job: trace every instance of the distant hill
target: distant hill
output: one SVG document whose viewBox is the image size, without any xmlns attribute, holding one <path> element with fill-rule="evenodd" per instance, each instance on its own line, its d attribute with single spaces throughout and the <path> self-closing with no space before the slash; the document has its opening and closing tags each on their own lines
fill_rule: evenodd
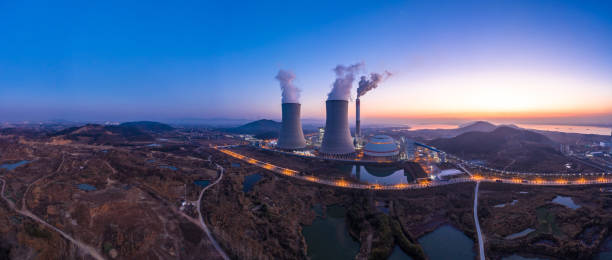
<svg viewBox="0 0 612 260">
<path fill-rule="evenodd" d="M 281 128 L 281 123 L 271 120 L 263 119 L 252 122 L 246 124 L 238 127 L 221 129 L 220 130 L 225 132 L 239 134 L 246 134 L 255 135 L 256 137 L 267 138 L 277 138 Z"/>
<path fill-rule="evenodd" d="M 153 141 L 154 139 L 150 134 L 142 130 L 142 126 L 138 127 L 133 125 L 129 125 L 106 126 L 95 124 L 89 124 L 79 127 L 73 127 L 62 130 L 49 135 L 51 137 L 60 137 L 69 140 L 91 144 L 107 144 L 111 145 L 118 144 L 123 144 L 129 142 L 138 142 Z"/>
<path fill-rule="evenodd" d="M 449 138 L 457 136 L 461 134 L 475 131 L 480 132 L 489 132 L 495 130 L 497 126 L 488 122 L 484 121 L 477 121 L 470 123 L 466 124 L 454 129 L 426 129 L 410 131 L 409 135 L 413 137 L 418 137 L 426 139 Z"/>
<path fill-rule="evenodd" d="M 557 144 L 545 136 L 536 132 L 504 126 L 501 126 L 490 132 L 468 132 L 452 138 L 441 138 L 430 141 L 429 144 L 449 153 L 459 156 L 465 159 L 474 159 L 485 160 L 489 166 L 496 168 L 521 171 L 546 172 L 560 171 L 564 172 L 567 170 L 563 165 L 570 160 L 557 150 Z"/>
<path fill-rule="evenodd" d="M 161 123 L 157 122 L 147 121 L 138 121 L 136 122 L 128 122 L 120 124 L 119 127 L 130 128 L 136 128 L 143 131 L 149 132 L 153 132 L 157 133 L 166 132 L 174 130 L 174 128 L 166 124 Z"/>
</svg>

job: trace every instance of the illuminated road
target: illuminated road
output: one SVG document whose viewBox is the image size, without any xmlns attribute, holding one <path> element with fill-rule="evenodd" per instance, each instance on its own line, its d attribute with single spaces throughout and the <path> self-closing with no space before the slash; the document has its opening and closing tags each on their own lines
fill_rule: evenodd
<svg viewBox="0 0 612 260">
<path fill-rule="evenodd" d="M 460 164 L 457 165 L 464 170 L 470 177 L 455 178 L 445 181 L 430 181 L 422 183 L 403 183 L 391 185 L 353 183 L 345 180 L 328 180 L 319 178 L 314 176 L 300 175 L 298 171 L 293 170 L 281 167 L 245 156 L 229 150 L 224 147 L 216 147 L 214 148 L 225 154 L 248 163 L 274 172 L 283 175 L 302 180 L 315 183 L 343 188 L 362 189 L 389 190 L 402 190 L 419 189 L 431 187 L 441 186 L 459 183 L 474 182 L 488 182 L 523 185 L 558 186 L 583 185 L 612 184 L 612 177 L 605 177 L 602 175 L 596 179 L 586 179 L 582 177 L 576 180 L 570 180 L 562 178 L 557 178 L 553 180 L 538 177 L 534 179 L 487 177 L 470 173 Z"/>
<path fill-rule="evenodd" d="M 480 182 L 479 180 L 477 183 L 476 181 L 475 194 L 474 203 L 473 214 L 477 231 L 478 240 L 479 248 L 479 255 L 481 260 L 485 260 L 484 241 L 479 223 L 478 215 L 477 213 L 478 197 L 478 193 Z"/>
</svg>

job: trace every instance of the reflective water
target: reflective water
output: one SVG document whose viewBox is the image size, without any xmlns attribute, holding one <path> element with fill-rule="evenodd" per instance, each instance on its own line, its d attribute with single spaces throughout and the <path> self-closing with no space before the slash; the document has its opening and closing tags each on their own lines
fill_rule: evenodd
<svg viewBox="0 0 612 260">
<path fill-rule="evenodd" d="M 576 209 L 580 208 L 581 206 L 575 203 L 571 197 L 557 196 L 551 201 L 554 203 L 566 206 L 567 207 L 575 210 Z"/>
<path fill-rule="evenodd" d="M 249 192 L 253 187 L 262 177 L 260 174 L 253 174 L 251 175 L 245 176 L 245 178 L 243 184 L 243 192 Z"/>
<path fill-rule="evenodd" d="M 326 217 L 317 216 L 311 225 L 303 227 L 302 232 L 305 238 L 307 245 L 307 253 L 311 260 L 326 259 L 354 259 L 359 250 L 360 246 L 358 242 L 353 239 L 349 234 L 345 220 L 346 214 L 345 208 L 341 206 L 329 206 L 326 210 Z"/>
<path fill-rule="evenodd" d="M 505 257 L 503 257 L 502 260 L 546 260 L 548 259 L 533 257 L 535 258 L 529 258 L 525 257 L 515 254 Z"/>
<path fill-rule="evenodd" d="M 602 251 L 599 254 L 596 258 L 596 259 L 603 260 L 612 260 L 612 239 L 608 238 L 608 240 L 606 241 Z"/>
<path fill-rule="evenodd" d="M 88 184 L 78 184 L 77 187 L 82 190 L 87 191 L 95 191 L 96 189 L 97 188 L 93 186 Z"/>
<path fill-rule="evenodd" d="M 605 135 L 611 135 L 611 128 L 607 127 L 589 126 L 565 125 L 538 124 L 517 124 L 517 126 L 523 128 L 539 130 L 548 131 L 554 131 L 570 133 L 592 134 Z"/>
<path fill-rule="evenodd" d="M 400 247 L 396 245 L 394 248 L 392 253 L 388 259 L 389 260 L 412 260 L 413 258 L 406 254 Z"/>
<path fill-rule="evenodd" d="M 449 225 L 444 225 L 429 233 L 419 239 L 418 240 L 430 260 L 444 260 L 449 259 L 460 260 L 475 259 L 476 256 L 473 250 L 474 246 L 474 241 L 460 231 Z"/>
<path fill-rule="evenodd" d="M 408 183 L 413 181 L 412 175 L 404 173 L 404 170 L 393 166 L 389 166 L 369 165 L 365 166 L 361 165 L 353 165 L 351 171 L 351 177 L 357 181 L 362 182 L 373 184 L 391 185 L 401 183 Z"/>
<path fill-rule="evenodd" d="M 177 167 L 165 165 L 159 166 L 161 168 L 169 169 L 173 171 L 176 171 L 177 169 Z"/>
<path fill-rule="evenodd" d="M 194 184 L 199 186 L 201 187 L 205 187 L 209 185 L 210 184 L 210 180 L 197 180 L 193 182 L 195 183 Z"/>
<path fill-rule="evenodd" d="M 8 163 L 2 164 L 0 165 L 0 169 L 14 170 L 14 169 L 18 167 L 26 164 L 30 162 L 31 161 L 23 160 L 16 163 Z"/>
</svg>

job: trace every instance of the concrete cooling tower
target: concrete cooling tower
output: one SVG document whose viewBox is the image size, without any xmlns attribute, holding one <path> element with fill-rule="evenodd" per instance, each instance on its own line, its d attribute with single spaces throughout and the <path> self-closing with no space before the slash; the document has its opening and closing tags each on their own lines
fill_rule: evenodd
<svg viewBox="0 0 612 260">
<path fill-rule="evenodd" d="M 326 124 L 322 144 L 319 151 L 321 154 L 328 155 L 346 155 L 354 153 L 355 150 L 349 128 L 348 119 L 348 101 L 344 100 L 326 100 Z"/>
<path fill-rule="evenodd" d="M 277 146 L 281 149 L 290 150 L 294 150 L 301 149 L 305 148 L 306 144 L 301 124 L 300 111 L 301 104 L 297 103 L 282 103 L 282 123 Z"/>
</svg>

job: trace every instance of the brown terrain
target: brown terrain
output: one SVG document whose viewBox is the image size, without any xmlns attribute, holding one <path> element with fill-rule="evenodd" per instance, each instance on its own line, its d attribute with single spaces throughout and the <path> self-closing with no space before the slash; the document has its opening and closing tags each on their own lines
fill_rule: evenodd
<svg viewBox="0 0 612 260">
<path fill-rule="evenodd" d="M 478 247 L 472 211 L 474 195 L 474 183 L 457 184 L 419 190 L 397 191 L 352 190 L 319 185 L 288 178 L 234 159 L 212 149 L 211 145 L 234 144 L 241 141 L 216 132 L 189 130 L 153 131 L 147 128 L 138 130 L 153 138 L 151 142 L 131 142 L 119 133 L 103 133 L 94 140 L 108 140 L 94 143 L 90 137 L 72 138 L 77 130 L 81 136 L 98 134 L 99 126 L 93 130 L 78 128 L 58 134 L 22 133 L 15 129 L 0 136 L 0 164 L 27 160 L 31 162 L 12 170 L 0 169 L 0 178 L 7 183 L 3 194 L 9 201 L 0 200 L 0 259 L 92 259 L 97 255 L 107 259 L 221 259 L 197 220 L 197 200 L 202 187 L 193 184 L 197 180 L 214 180 L 218 176 L 215 163 L 226 169 L 222 180 L 204 193 L 201 204 L 204 221 L 227 255 L 233 259 L 307 259 L 309 249 L 301 230 L 314 222 L 317 215 L 315 208 L 340 205 L 346 208 L 346 223 L 350 236 L 360 244 L 358 259 L 386 259 L 397 245 L 416 260 L 428 258 L 417 239 L 439 227 L 448 224 L 458 229 L 474 241 L 474 251 Z M 482 229 L 486 238 L 485 248 L 488 258 L 495 259 L 514 254 L 559 259 L 591 259 L 598 253 L 607 239 L 611 220 L 612 195 L 603 187 L 533 187 L 518 185 L 482 183 L 480 187 L 478 212 Z M 343 177 L 347 173 L 342 164 L 305 158 L 289 157 L 242 147 L 240 152 L 264 161 L 319 176 Z M 557 195 L 572 197 L 581 208 L 575 210 L 549 202 Z M 262 176 L 249 191 L 243 191 L 244 179 L 255 172 Z M 534 232 L 516 239 L 504 238 L 527 228 L 535 228 Z M 418 164 L 400 165 L 416 176 L 420 175 Z M 80 190 L 78 184 L 90 184 L 95 190 Z M 494 206 L 514 201 L 518 202 L 502 207 Z M 155 141 L 160 146 L 147 146 Z M 186 194 L 187 204 L 181 206 Z"/>
</svg>

